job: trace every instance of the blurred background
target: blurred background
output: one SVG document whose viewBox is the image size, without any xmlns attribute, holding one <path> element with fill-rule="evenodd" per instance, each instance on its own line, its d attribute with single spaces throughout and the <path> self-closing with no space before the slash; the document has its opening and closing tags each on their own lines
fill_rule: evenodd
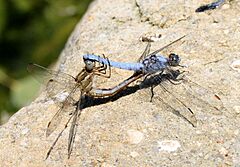
<svg viewBox="0 0 240 167">
<path fill-rule="evenodd" d="M 32 1 L 28 0 L 0 0 L 0 79 L 0 125 L 6 122 L 8 118 L 22 107 L 30 103 L 36 96 L 40 84 L 36 84 L 33 78 L 27 71 L 27 65 L 30 61 L 41 65 L 47 67 L 57 59 L 69 36 L 73 29 L 87 9 L 88 5 L 93 0 L 36 0 Z"/>
</svg>

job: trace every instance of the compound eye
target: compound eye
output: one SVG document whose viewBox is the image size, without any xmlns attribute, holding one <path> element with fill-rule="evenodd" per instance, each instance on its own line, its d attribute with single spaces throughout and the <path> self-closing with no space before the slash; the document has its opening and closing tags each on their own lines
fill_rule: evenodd
<svg viewBox="0 0 240 167">
<path fill-rule="evenodd" d="M 178 66 L 180 62 L 181 59 L 180 58 L 177 54 L 171 53 L 169 56 L 169 64 L 172 66 Z"/>
<path fill-rule="evenodd" d="M 94 62 L 89 60 L 85 60 L 84 62 L 86 66 L 87 71 L 88 70 L 92 70 L 94 67 Z"/>
</svg>

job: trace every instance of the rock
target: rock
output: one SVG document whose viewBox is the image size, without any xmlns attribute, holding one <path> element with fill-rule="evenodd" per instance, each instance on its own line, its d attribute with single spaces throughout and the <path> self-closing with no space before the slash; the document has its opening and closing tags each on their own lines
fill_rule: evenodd
<svg viewBox="0 0 240 167">
<path fill-rule="evenodd" d="M 130 156 L 134 158 L 140 155 L 136 152 L 134 151 L 130 153 Z"/>
<path fill-rule="evenodd" d="M 105 54 L 110 60 L 125 62 L 136 62 L 147 44 L 138 40 L 143 34 L 162 34 L 161 38 L 152 43 L 151 51 L 153 51 L 186 34 L 185 38 L 167 49 L 160 53 L 166 55 L 173 52 L 181 55 L 182 64 L 189 66 L 183 69 L 190 72 L 185 74 L 200 85 L 218 94 L 224 106 L 220 113 L 216 114 L 207 108 L 207 104 L 199 100 L 200 105 L 189 96 L 180 93 L 179 85 L 172 85 L 172 92 L 191 106 L 198 121 L 197 127 L 193 127 L 163 102 L 155 103 L 156 98 L 150 103 L 149 89 L 136 90 L 132 87 L 122 93 L 120 97 L 107 103 L 97 100 L 96 104 L 84 108 L 78 123 L 75 141 L 71 157 L 67 159 L 67 147 L 69 127 L 63 132 L 47 160 L 45 158 L 48 150 L 62 129 L 69 116 L 67 111 L 59 126 L 50 136 L 46 138 L 46 126 L 56 112 L 58 107 L 46 98 L 46 92 L 42 93 L 34 102 L 20 110 L 10 118 L 8 122 L 0 127 L 0 166 L 137 166 L 177 166 L 216 166 L 237 166 L 240 161 L 240 134 L 235 132 L 240 128 L 240 116 L 234 111 L 233 106 L 239 106 L 240 96 L 239 73 L 229 67 L 233 61 L 239 59 L 240 38 L 239 19 L 240 5 L 238 1 L 231 1 L 229 8 L 221 8 L 203 13 L 194 13 L 195 9 L 204 3 L 198 0 L 186 1 L 175 1 L 143 0 L 129 1 L 111 0 L 107 1 L 100 0 L 94 1 L 69 38 L 59 58 L 58 69 L 74 76 L 83 68 L 82 54 L 88 53 Z M 96 78 L 95 86 L 103 88 L 112 87 L 130 76 L 132 72 L 112 68 L 112 79 Z M 172 154 L 156 153 L 156 144 L 159 138 L 175 140 L 181 143 L 181 148 Z M 140 132 L 144 132 L 144 140 L 133 140 L 133 145 L 124 137 L 129 129 L 136 129 Z M 161 86 L 154 88 L 155 97 L 161 98 Z M 226 148 L 227 156 L 219 155 L 219 148 Z M 134 158 L 135 154 L 129 154 L 134 151 L 139 154 Z M 169 103 L 176 102 L 172 99 Z M 160 119 L 155 119 L 158 114 Z M 220 151 L 225 153 L 225 149 Z"/>
<path fill-rule="evenodd" d="M 240 72 L 240 60 L 234 60 L 236 61 L 232 62 L 231 67 L 232 69 L 237 71 Z"/>
<path fill-rule="evenodd" d="M 131 129 L 127 131 L 127 132 L 129 139 L 129 143 L 133 144 L 137 144 L 141 142 L 144 137 L 143 133 L 139 131 Z"/>
<path fill-rule="evenodd" d="M 181 147 L 180 143 L 178 141 L 174 140 L 164 140 L 162 141 L 158 141 L 158 146 L 159 152 L 164 151 L 169 152 L 173 152 L 177 151 L 177 149 Z"/>
</svg>

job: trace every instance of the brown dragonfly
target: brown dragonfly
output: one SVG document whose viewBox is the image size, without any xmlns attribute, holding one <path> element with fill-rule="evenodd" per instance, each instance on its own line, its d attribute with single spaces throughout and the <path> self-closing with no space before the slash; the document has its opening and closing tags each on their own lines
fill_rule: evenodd
<svg viewBox="0 0 240 167">
<path fill-rule="evenodd" d="M 46 135 L 47 137 L 53 133 L 60 124 L 65 112 L 72 111 L 72 107 L 76 106 L 74 112 L 72 112 L 70 117 L 66 123 L 64 128 L 59 134 L 48 151 L 46 156 L 46 160 L 50 154 L 57 142 L 59 138 L 68 125 L 72 119 L 69 135 L 68 144 L 68 157 L 69 159 L 73 148 L 74 141 L 76 133 L 78 119 L 81 113 L 81 109 L 82 101 L 86 95 L 91 96 L 91 91 L 93 91 L 93 79 L 95 76 L 99 76 L 107 78 L 110 78 L 111 74 L 111 70 L 110 66 L 102 64 L 98 64 L 94 61 L 88 60 L 84 60 L 85 66 L 78 74 L 76 77 L 62 72 L 51 70 L 36 64 L 28 64 L 28 71 L 34 75 L 37 80 L 42 80 L 39 82 L 45 81 L 46 89 L 49 98 L 53 100 L 57 104 L 59 108 L 53 117 L 49 122 L 47 126 Z M 42 77 L 44 79 L 38 79 Z"/>
</svg>

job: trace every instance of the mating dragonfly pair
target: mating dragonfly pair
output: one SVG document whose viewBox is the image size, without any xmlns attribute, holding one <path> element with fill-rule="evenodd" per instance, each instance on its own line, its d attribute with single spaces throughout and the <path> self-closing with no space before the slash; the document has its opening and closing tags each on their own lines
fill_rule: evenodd
<svg viewBox="0 0 240 167">
<path fill-rule="evenodd" d="M 46 158 L 48 158 L 59 138 L 72 119 L 69 135 L 68 146 L 68 159 L 70 156 L 72 151 L 77 128 L 77 123 L 80 116 L 85 97 L 88 96 L 95 98 L 104 98 L 113 96 L 122 91 L 132 83 L 140 78 L 145 78 L 139 86 L 150 84 L 152 94 L 151 99 L 152 101 L 154 94 L 153 88 L 159 85 L 162 90 L 160 95 L 154 101 L 162 102 L 171 108 L 175 113 L 183 118 L 193 126 L 197 126 L 197 120 L 191 108 L 182 101 L 181 95 L 173 92 L 172 85 L 182 86 L 187 97 L 191 97 L 195 99 L 200 107 L 214 110 L 221 111 L 223 105 L 219 97 L 213 92 L 204 88 L 182 75 L 185 72 L 178 69 L 174 71 L 174 67 L 184 68 L 185 66 L 180 65 L 180 58 L 178 55 L 171 53 L 168 57 L 158 54 L 159 52 L 184 38 L 184 36 L 151 53 L 150 52 L 151 43 L 149 41 L 144 51 L 136 63 L 126 63 L 110 61 L 109 59 L 91 54 L 87 54 L 83 56 L 85 66 L 79 74 L 75 77 L 68 74 L 47 69 L 36 64 L 29 64 L 29 72 L 42 71 L 48 79 L 46 90 L 50 98 L 56 101 L 59 105 L 59 109 L 48 124 L 46 134 L 47 137 L 55 131 L 61 120 L 64 114 L 64 111 L 68 111 L 70 107 L 75 107 L 75 109 L 70 111 L 71 113 L 70 117 L 66 123 L 64 129 L 59 134 L 48 151 Z M 111 67 L 134 71 L 133 75 L 121 82 L 116 86 L 112 88 L 104 89 L 93 88 L 93 80 L 95 76 L 110 78 L 111 74 Z"/>
</svg>

